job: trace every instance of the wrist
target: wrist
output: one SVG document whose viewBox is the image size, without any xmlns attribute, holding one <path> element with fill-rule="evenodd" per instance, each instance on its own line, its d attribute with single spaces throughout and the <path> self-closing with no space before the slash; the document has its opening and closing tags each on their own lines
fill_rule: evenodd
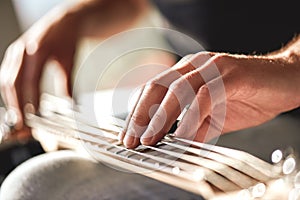
<svg viewBox="0 0 300 200">
<path fill-rule="evenodd" d="M 290 76 L 287 81 L 288 83 L 289 81 L 289 86 L 291 93 L 291 99 L 295 99 L 295 105 L 294 109 L 300 106 L 300 50 L 299 52 L 300 47 L 299 45 L 299 48 L 294 48 L 297 46 L 293 45 L 292 47 L 285 50 L 279 55 L 278 59 L 281 60 L 282 66 L 284 68 L 288 69 Z"/>
<path fill-rule="evenodd" d="M 270 54 L 270 55 L 283 60 L 292 64 L 300 65 L 300 36 L 299 36 L 295 38 L 284 47 L 280 50 L 275 52 L 274 54 Z"/>
<path fill-rule="evenodd" d="M 270 62 L 275 63 L 276 68 L 278 72 L 278 80 L 276 81 L 282 80 L 281 85 L 285 85 L 285 90 L 281 92 L 285 92 L 289 97 L 290 98 L 287 98 L 287 102 L 291 103 L 288 105 L 293 105 L 289 108 L 296 108 L 300 106 L 300 41 L 298 36 L 298 40 L 294 41 L 291 42 L 291 45 L 288 45 L 282 49 L 276 52 L 274 52 L 266 56 Z"/>
</svg>

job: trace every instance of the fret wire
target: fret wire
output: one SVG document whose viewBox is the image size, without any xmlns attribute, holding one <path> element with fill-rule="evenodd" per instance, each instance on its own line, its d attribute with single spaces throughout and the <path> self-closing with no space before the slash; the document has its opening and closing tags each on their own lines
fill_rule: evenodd
<svg viewBox="0 0 300 200">
<path fill-rule="evenodd" d="M 164 160 L 166 162 L 170 162 L 172 160 L 166 160 L 168 161 Z M 144 154 L 144 156 L 149 156 L 146 154 Z M 72 126 L 72 128 L 77 128 L 73 126 Z M 133 153 L 137 153 L 139 152 L 135 152 Z M 124 152 L 124 149 L 120 149 L 123 150 Z M 109 151 L 109 149 L 106 150 Z M 151 158 L 154 159 L 154 157 Z M 102 136 L 104 135 L 99 135 Z M 113 147 L 108 147 L 111 148 Z M 85 132 L 86 132 L 86 131 L 85 130 Z M 162 161 L 161 160 L 161 162 L 162 162 Z"/>
<path fill-rule="evenodd" d="M 246 163 L 242 161 L 238 160 L 233 160 L 233 159 L 222 154 L 220 154 L 202 149 L 198 149 L 191 147 L 183 146 L 178 144 L 162 141 L 162 143 L 178 148 L 205 158 L 211 159 L 221 163 L 225 164 L 250 176 L 260 181 L 266 182 L 272 178 L 276 178 L 278 176 L 267 177 L 269 176 L 265 175 L 263 171 L 260 171 L 252 167 Z"/>
<path fill-rule="evenodd" d="M 203 182 L 198 183 L 194 184 L 187 180 L 183 179 L 179 180 L 172 177 L 174 176 L 159 172 L 155 172 L 153 173 L 144 173 L 143 175 L 165 182 L 169 184 L 177 186 L 177 187 L 182 188 L 195 193 L 199 194 L 204 197 L 206 198 L 210 198 L 215 195 L 215 193 L 209 184 L 203 181 Z M 119 163 L 118 159 L 116 162 L 110 157 L 98 152 L 95 152 L 95 155 L 98 159 L 108 163 L 117 163 L 118 166 L 122 166 L 124 169 L 136 172 L 141 170 L 138 166 L 132 165 L 128 163 Z"/>
<path fill-rule="evenodd" d="M 113 146 L 109 146 L 103 149 L 106 151 L 112 152 L 110 151 L 115 147 Z"/>
<path fill-rule="evenodd" d="M 276 173 L 275 174 L 280 174 L 280 170 L 275 170 L 273 166 L 267 165 L 265 164 L 269 164 L 251 155 L 244 152 L 240 152 L 236 150 L 229 149 L 221 147 L 217 147 L 209 144 L 200 143 L 183 139 L 173 137 L 174 140 L 180 141 L 185 143 L 192 144 L 199 147 L 222 154 L 226 156 L 232 157 L 239 160 L 249 164 L 252 167 L 256 169 L 256 166 L 262 166 L 262 168 L 257 170 L 266 172 L 269 177 L 275 176 L 274 175 L 274 172 L 278 172 Z M 53 104 L 53 102 L 57 102 L 59 103 L 54 103 L 55 107 L 62 105 L 64 105 L 64 108 L 66 107 L 68 108 L 69 107 L 72 111 L 71 106 L 70 106 L 65 106 L 66 102 L 67 102 L 71 105 L 72 105 L 73 102 L 69 98 L 68 101 L 65 99 L 63 99 L 49 94 L 45 94 L 43 99 L 48 101 L 48 103 Z M 59 111 L 64 109 L 62 109 L 58 109 Z M 256 164 L 259 163 L 259 165 Z M 244 155 L 247 154 L 246 156 Z"/>
<path fill-rule="evenodd" d="M 129 158 L 137 154 L 131 152 L 131 154 L 127 155 L 126 154 L 126 158 Z"/>
<path fill-rule="evenodd" d="M 211 178 L 210 177 L 208 181 L 214 183 L 215 186 L 219 188 L 225 190 L 225 191 L 228 190 L 228 185 L 230 185 L 229 189 L 230 188 L 235 188 L 230 184 L 227 182 L 229 181 L 225 182 L 224 183 L 224 179 L 223 182 L 220 182 L 220 180 L 217 182 L 213 182 L 215 181 Z M 98 141 L 98 138 L 97 141 L 91 140 L 94 142 L 98 142 L 106 145 L 108 145 L 106 144 L 110 145 L 112 145 L 103 141 Z M 190 180 L 194 180 L 193 176 L 189 175 L 190 176 L 184 177 Z M 136 162 L 140 164 L 143 164 L 150 165 L 144 162 L 142 163 L 135 161 Z M 173 174 L 172 170 L 169 169 L 168 173 L 172 173 Z M 108 151 L 106 152 L 112 155 L 114 154 Z M 131 161 L 133 161 L 133 159 L 127 158 L 128 159 Z M 135 153 L 137 153 L 132 150 L 128 150 Z M 222 183 L 223 184 L 218 184 L 218 182 Z M 166 171 L 164 170 L 160 170 L 164 172 Z M 123 156 L 120 157 L 124 158 Z M 216 178 L 219 179 L 221 178 Z M 62 128 L 61 126 L 60 128 Z M 86 139 L 85 137 L 84 139 Z M 120 148 L 122 148 L 121 146 Z"/>
<path fill-rule="evenodd" d="M 153 170 L 158 170 L 167 173 L 172 174 L 176 176 L 178 176 L 182 178 L 187 179 L 191 181 L 195 181 L 191 178 L 191 175 L 183 171 L 179 171 L 181 172 L 177 174 L 174 174 L 172 170 L 173 168 L 167 166 L 161 167 L 155 165 L 148 162 L 139 162 L 138 160 L 132 159 L 128 158 L 130 159 L 125 159 L 125 161 L 130 161 L 138 165 L 142 165 L 149 168 Z M 93 145 L 89 143 L 86 144 L 90 147 L 91 147 L 92 150 L 95 150 L 105 154 L 109 154 L 114 157 L 118 157 L 120 159 L 124 160 L 125 157 L 118 155 L 115 154 L 108 151 L 103 151 L 103 149 L 99 148 L 95 145 Z"/>
<path fill-rule="evenodd" d="M 218 173 L 227 178 L 242 188 L 247 188 L 253 185 L 253 179 L 240 172 L 233 169 L 227 166 L 227 165 L 203 158 L 200 159 L 194 156 L 182 154 L 178 154 L 178 153 L 166 150 L 165 150 L 150 146 L 147 146 L 148 148 L 155 149 L 162 152 L 166 154 L 172 155 L 188 162 L 190 162 L 212 170 Z"/>
<path fill-rule="evenodd" d="M 98 144 L 97 143 L 103 144 L 111 146 L 125 149 L 126 148 L 115 145 L 111 145 L 111 144 L 93 137 L 85 134 L 84 133 L 85 137 L 83 138 L 81 138 L 81 140 L 84 139 L 90 142 L 84 142 L 86 143 L 84 144 L 89 144 L 89 146 L 98 146 Z M 97 147 L 97 150 L 101 150 L 102 153 L 110 154 L 112 156 L 116 156 L 123 159 L 133 162 L 139 165 L 144 165 L 148 167 L 152 167 L 150 168 L 153 169 L 157 170 L 157 168 L 156 168 L 149 163 L 145 162 L 138 162 L 137 160 L 129 158 L 127 158 L 123 156 L 117 155 L 109 151 L 104 151 L 106 150 Z M 179 174 L 174 174 L 172 171 L 173 168 L 167 167 L 167 166 L 161 169 L 160 170 L 160 171 L 178 176 L 189 180 L 193 180 L 189 174 L 189 176 L 183 171 Z M 57 132 L 62 129 L 64 133 L 65 132 L 66 132 L 63 127 L 60 127 L 56 125 L 52 125 L 58 130 L 54 131 Z M 96 143 L 97 145 L 94 145 L 90 143 L 91 142 Z M 50 131 L 53 132 L 53 130 Z M 74 130 L 71 131 L 74 132 Z M 62 135 L 60 134 L 59 134 L 60 136 Z M 80 141 L 83 142 L 85 141 Z"/>
<path fill-rule="evenodd" d="M 180 186 L 187 188 L 186 186 L 188 185 L 195 189 L 194 192 L 196 192 L 207 197 L 212 196 L 213 192 L 211 186 L 210 186 L 205 182 L 199 182 L 199 184 L 192 182 L 188 182 L 185 182 L 186 184 Z M 216 187 L 220 185 L 221 191 L 234 191 L 237 189 L 235 185 L 230 185 L 233 183 L 228 183 L 225 179 L 225 184 L 223 181 L 224 178 L 220 176 L 218 176 L 212 180 L 212 181 L 216 183 Z M 103 154 L 101 153 L 96 152 L 96 153 L 98 156 L 99 160 L 103 160 Z M 173 184 L 175 180 L 181 182 L 181 180 L 173 179 L 173 181 L 170 181 L 169 177 L 167 182 L 170 184 Z M 163 179 L 159 178 L 160 181 L 164 180 L 165 176 L 163 173 L 162 175 L 154 176 L 155 177 L 163 177 Z M 139 169 L 136 169 L 136 167 L 134 164 L 133 168 L 137 170 L 134 171 L 139 171 Z M 119 166 L 119 167 L 124 165 L 116 165 Z M 128 170 L 128 167 L 124 168 Z M 143 174 L 147 176 L 147 173 Z M 112 158 L 108 157 L 109 160 Z M 152 173 L 148 173 L 149 174 L 154 174 Z M 127 162 L 124 164 L 128 164 Z M 153 178 L 151 175 L 149 176 Z"/>
<path fill-rule="evenodd" d="M 223 191 L 234 191 L 240 189 L 239 187 L 221 176 L 220 176 L 216 174 L 210 170 L 208 169 L 204 169 L 212 172 L 210 173 L 206 173 L 207 175 L 206 180 L 217 187 Z M 192 177 L 191 174 L 180 171 L 177 175 L 176 173 L 174 174 L 173 169 L 175 168 L 170 168 L 168 167 L 164 168 L 158 167 L 152 164 L 141 162 L 136 161 L 138 160 L 129 160 L 138 165 L 144 165 L 150 168 L 151 169 L 160 171 L 171 174 L 178 176 L 182 178 L 187 179 L 194 182 L 195 180 L 194 178 L 190 178 Z M 103 153 L 107 153 L 106 152 L 102 152 L 102 150 L 97 148 L 96 150 L 94 145 L 93 148 L 93 149 L 97 151 L 97 150 Z M 114 156 L 114 154 L 111 155 Z M 125 157 L 120 157 L 123 158 Z M 125 162 L 127 161 L 126 159 Z"/>
<path fill-rule="evenodd" d="M 114 153 L 117 154 L 121 154 L 122 152 L 126 152 L 125 149 L 122 149 Z"/>
<path fill-rule="evenodd" d="M 239 161 L 245 162 L 249 160 L 249 158 L 247 157 L 245 158 L 244 154 L 248 154 L 242 152 L 240 155 L 239 152 L 240 151 L 234 150 L 238 154 L 233 157 L 230 153 L 232 152 L 230 148 L 229 151 L 222 151 L 225 149 L 225 150 L 229 150 L 225 148 L 223 146 L 216 149 L 215 148 L 217 147 L 213 146 L 213 150 L 215 152 L 220 154 L 230 157 L 231 155 L 231 158 L 236 159 L 236 157 L 240 158 L 237 160 L 242 159 Z M 184 138 L 182 141 L 181 139 L 173 138 L 173 141 L 189 144 L 192 142 L 190 141 L 184 141 Z M 204 149 L 211 150 L 209 145 L 207 144 L 200 144 L 200 146 L 198 146 Z M 117 154 L 117 155 L 122 153 L 123 152 L 127 152 L 127 150 L 123 149 L 113 152 L 108 152 L 110 153 Z M 127 156 L 126 156 L 121 155 L 122 158 L 127 158 Z M 70 137 L 73 137 L 74 135 L 75 134 L 70 134 Z M 265 162 L 261 160 L 257 158 L 258 162 L 259 161 Z M 105 130 L 105 132 L 110 132 L 110 130 Z M 96 144 L 99 149 L 101 149 L 98 144 Z M 91 125 L 87 123 L 86 126 L 91 126 Z M 118 149 L 122 147 L 123 146 L 118 146 Z M 94 127 L 96 128 L 98 132 L 99 131 L 98 128 Z M 136 153 L 133 153 L 133 155 L 136 155 Z M 186 151 L 192 153 L 194 152 Z M 83 131 L 84 133 L 84 130 L 80 130 Z M 110 134 L 114 135 L 113 133 Z M 105 136 L 104 139 L 105 137 L 107 141 L 107 139 Z M 96 137 L 95 136 L 91 136 L 94 137 Z M 98 138 L 99 140 L 101 139 L 99 138 Z M 130 155 L 128 156 L 129 158 L 130 156 Z M 164 148 L 166 147 L 161 147 Z M 152 151 L 155 152 L 157 151 Z M 78 123 L 77 121 L 76 123 Z M 85 134 L 87 134 L 86 132 Z M 91 135 L 93 135 L 92 133 Z M 99 135 L 95 135 L 97 136 Z M 101 135 L 100 137 L 102 137 Z M 198 145 L 194 145 L 196 146 Z M 160 157 L 159 155 L 158 157 Z M 268 164 L 267 162 L 266 164 Z M 230 155 L 227 155 L 228 154 Z M 251 158 L 251 155 L 250 156 Z M 202 147 L 201 146 L 202 145 Z"/>
<path fill-rule="evenodd" d="M 178 167 L 184 170 L 188 171 L 192 171 L 193 168 L 193 170 L 197 169 L 198 166 L 187 163 L 185 163 L 174 160 L 169 159 L 161 157 L 157 155 L 156 156 L 149 154 L 147 154 L 137 151 L 134 153 L 141 155 L 142 155 L 150 159 L 158 161 L 165 164 L 170 165 L 174 167 Z"/>
<path fill-rule="evenodd" d="M 78 135 L 82 136 L 79 138 L 84 139 L 85 139 L 92 142 L 97 142 L 97 143 L 109 146 L 115 146 L 118 148 L 125 148 L 123 147 L 117 146 L 118 145 L 113 145 L 107 142 L 94 137 L 83 133 L 81 133 L 77 130 L 71 130 L 74 131 L 78 133 L 77 135 Z M 162 150 L 154 147 L 147 146 L 148 148 L 153 149 L 158 151 L 167 152 L 166 150 Z M 174 153 L 173 154 L 173 156 L 178 157 L 179 157 L 178 155 L 178 153 L 176 153 L 168 151 L 169 152 L 168 154 Z M 193 160 L 196 160 L 194 159 L 195 158 L 191 159 L 192 157 L 187 158 L 189 159 L 184 159 L 189 162 Z M 188 155 L 184 155 L 180 154 L 179 155 L 181 155 L 181 160 L 182 158 L 182 156 L 186 156 Z M 195 164 L 199 164 L 199 161 L 197 162 L 194 161 Z M 225 175 L 224 173 L 221 175 Z M 134 150 L 129 150 L 132 151 Z M 105 151 L 108 152 L 110 151 Z M 128 159 L 130 159 L 129 157 Z M 207 168 L 209 168 L 208 166 Z"/>
<path fill-rule="evenodd" d="M 104 143 L 105 145 L 111 145 L 110 144 L 106 142 Z M 101 142 L 98 140 L 98 142 Z M 134 153 L 137 153 L 137 152 L 134 152 Z M 130 156 L 128 158 L 129 158 Z M 102 140 L 101 140 L 102 141 Z M 178 154 L 177 155 L 178 155 Z M 177 157 L 178 157 L 178 156 Z"/>
<path fill-rule="evenodd" d="M 208 146 L 210 145 L 207 145 L 203 144 L 202 146 L 205 146 L 203 147 Z M 211 150 L 211 148 L 207 148 L 210 150 Z M 261 171 L 261 170 L 260 169 L 260 171 Z"/>
<path fill-rule="evenodd" d="M 207 169 L 211 173 L 206 173 L 206 180 L 217 187 L 223 191 L 232 191 L 238 189 L 236 185 L 230 182 L 226 179 L 221 176 L 220 176 L 212 171 Z M 46 125 L 48 124 L 43 120 L 41 124 L 42 124 L 46 123 L 45 127 L 44 128 L 49 131 L 51 132 L 55 131 L 57 135 L 61 136 L 62 134 L 56 129 L 60 129 L 63 132 L 71 132 L 68 130 L 69 131 L 62 130 L 63 128 L 64 127 L 57 127 L 57 124 L 53 125 L 53 123 L 49 123 L 53 126 L 55 126 L 51 129 Z M 181 176 L 186 179 L 193 180 L 191 174 L 186 174 L 184 175 Z M 165 171 L 167 170 L 161 170 L 162 172 L 169 173 L 178 176 L 171 171 L 170 168 L 168 172 Z M 130 158 L 122 157 L 123 160 L 124 158 L 126 163 L 126 160 L 132 161 Z M 139 166 L 141 163 L 136 161 L 135 161 L 135 164 L 136 162 Z M 36 126 L 41 127 L 41 125 L 40 124 L 36 124 Z M 107 153 L 111 154 L 109 155 L 115 155 L 109 152 L 106 152 Z M 81 139 L 80 143 L 84 142 Z M 39 121 L 37 120 L 33 120 L 33 122 L 35 121 Z M 179 174 L 181 174 L 185 171 L 183 171 Z M 37 119 L 41 120 L 39 117 Z M 104 154 L 105 152 L 102 151 Z M 30 125 L 33 126 L 33 124 Z M 146 164 L 144 163 L 142 163 L 142 164 Z M 144 148 L 146 147 L 141 147 Z"/>
<path fill-rule="evenodd" d="M 88 141 L 92 142 L 96 142 L 100 144 L 106 145 L 108 146 L 104 149 L 107 151 L 111 152 L 113 148 L 118 148 L 118 149 L 123 151 L 127 151 L 144 156 L 146 158 L 151 158 L 151 159 L 159 161 L 163 163 L 164 164 L 169 164 L 166 162 L 170 162 L 169 160 L 165 161 L 167 160 L 157 158 L 155 159 L 149 155 L 141 153 L 137 151 L 127 149 L 124 147 L 123 147 L 116 145 L 112 145 L 112 144 L 97 138 L 85 133 L 80 132 L 80 130 L 75 130 L 78 134 L 79 132 L 80 139 L 88 139 Z"/>
<path fill-rule="evenodd" d="M 174 167 L 178 167 L 178 166 L 184 170 L 191 171 L 191 168 L 194 168 L 195 170 L 195 165 L 193 165 L 168 159 L 157 156 L 159 155 L 154 156 L 144 153 L 140 152 L 135 150 L 127 149 L 124 147 L 119 146 L 115 145 L 106 149 L 107 151 L 111 151 L 111 148 L 118 148 L 120 149 L 119 152 L 122 151 L 126 151 L 131 152 L 138 155 L 144 156 L 143 162 L 144 161 L 148 159 L 151 159 L 159 162 L 163 164 L 170 165 Z M 107 144 L 109 144 L 108 142 Z"/>
<path fill-rule="evenodd" d="M 204 143 L 194 142 L 196 141 L 190 141 L 186 139 L 181 138 L 173 137 L 174 140 L 192 145 L 209 150 L 209 151 L 213 151 L 238 160 L 242 161 L 246 163 L 252 167 L 260 171 L 263 171 L 265 175 L 269 176 L 267 177 L 273 177 L 275 173 L 277 175 L 281 174 L 281 168 L 278 166 L 274 166 L 260 159 L 255 157 L 249 153 L 233 149 L 226 148 L 224 147 L 216 146 Z"/>
</svg>

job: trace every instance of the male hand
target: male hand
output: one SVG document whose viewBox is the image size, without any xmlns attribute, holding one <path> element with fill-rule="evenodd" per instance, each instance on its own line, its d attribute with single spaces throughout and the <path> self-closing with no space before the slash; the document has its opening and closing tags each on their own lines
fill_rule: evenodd
<svg viewBox="0 0 300 200">
<path fill-rule="evenodd" d="M 1 93 L 6 107 L 16 114 L 17 118 L 15 127 L 15 130 L 24 133 L 24 131 L 28 133 L 29 129 L 23 126 L 24 114 L 23 110 L 28 103 L 32 106 L 28 107 L 32 111 L 38 107 L 40 92 L 39 88 L 40 84 L 41 75 L 47 60 L 52 59 L 56 60 L 60 65 L 65 74 L 70 95 L 70 76 L 73 65 L 74 54 L 77 40 L 76 27 L 71 15 L 67 15 L 63 10 L 56 9 L 41 19 L 13 43 L 8 47 L 1 65 L 0 77 L 1 89 Z"/>
<path fill-rule="evenodd" d="M 166 135 L 177 118 L 185 107 L 189 105 L 188 109 L 175 132 L 175 136 L 203 142 L 205 142 L 224 133 L 258 125 L 271 119 L 280 113 L 298 107 L 300 102 L 299 97 L 299 77 L 300 70 L 298 66 L 286 60 L 280 56 L 247 56 L 204 52 L 188 56 L 184 58 L 178 63 L 168 70 L 151 80 L 146 84 L 134 109 L 127 119 L 127 126 L 119 136 L 127 148 L 133 148 L 141 143 L 145 145 L 153 145 Z"/>
</svg>

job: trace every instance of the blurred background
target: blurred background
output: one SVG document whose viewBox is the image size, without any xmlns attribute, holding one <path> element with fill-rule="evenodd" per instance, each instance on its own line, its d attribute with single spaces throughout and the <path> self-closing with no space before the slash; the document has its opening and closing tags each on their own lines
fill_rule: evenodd
<svg viewBox="0 0 300 200">
<path fill-rule="evenodd" d="M 290 148 L 294 149 L 295 153 L 299 155 L 300 149 L 300 118 L 298 110 L 293 112 L 286 113 L 267 123 L 257 127 L 233 133 L 220 137 L 217 144 L 247 151 L 252 154 L 268 161 L 270 161 L 271 154 L 274 150 L 279 149 L 290 151 Z M 50 9 L 63 0 L 0 0 L 0 61 L 3 58 L 6 48 L 32 24 Z M 36 155 L 44 152 L 37 141 L 29 141 L 0 144 L 0 184 L 6 175 L 18 165 L 28 159 Z M 114 65 L 119 65 L 126 69 L 131 69 L 133 62 L 138 63 L 140 59 L 149 60 L 153 61 L 153 57 L 155 57 L 155 53 L 138 52 L 124 59 L 118 60 Z M 52 63 L 50 63 L 43 81 L 43 87 L 47 92 L 54 93 L 58 95 L 62 93 L 59 82 L 53 82 L 53 78 L 57 75 L 51 67 Z M 76 59 L 75 71 L 79 69 L 80 64 L 89 53 L 100 41 L 84 40 L 80 44 Z M 163 26 L 164 20 L 155 8 L 152 12 L 138 23 L 136 27 L 149 26 Z M 76 88 L 80 93 L 90 92 L 90 85 L 95 82 L 93 70 L 78 78 L 85 83 Z M 146 36 L 151 43 L 157 43 L 163 48 L 168 46 L 168 44 L 161 35 L 150 34 Z M 174 61 L 171 55 L 167 55 L 164 59 L 158 56 L 157 58 L 166 65 L 171 65 Z M 110 83 L 114 80 L 117 80 L 116 76 L 121 76 L 120 72 L 114 71 L 109 79 L 106 83 Z M 97 89 L 107 88 L 111 85 L 103 85 Z M 111 51 L 111 49 L 107 49 L 106 53 Z M 95 62 L 101 62 L 96 59 Z M 118 48 L 114 46 L 112 49 Z"/>
</svg>

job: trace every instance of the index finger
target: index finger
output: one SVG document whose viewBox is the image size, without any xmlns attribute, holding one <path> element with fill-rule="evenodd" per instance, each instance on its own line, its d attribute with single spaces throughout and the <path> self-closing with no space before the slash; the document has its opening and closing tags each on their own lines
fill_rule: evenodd
<svg viewBox="0 0 300 200">
<path fill-rule="evenodd" d="M 140 137 L 146 130 L 150 122 L 160 106 L 161 103 L 165 97 L 169 89 L 169 87 L 174 81 L 178 79 L 184 74 L 188 73 L 196 68 L 193 62 L 190 62 L 188 58 L 183 58 L 183 62 L 181 64 L 180 62 L 173 67 L 166 71 L 158 75 L 158 76 L 147 83 L 143 92 L 129 121 L 128 127 L 124 137 L 124 142 L 125 146 L 129 148 L 133 148 L 137 146 L 140 142 Z M 210 58 L 210 53 L 197 54 L 197 58 L 201 57 L 199 63 L 203 63 Z M 174 105 L 170 107 L 174 107 L 177 105 L 174 100 Z M 166 119 L 172 121 L 174 117 Z M 181 113 L 175 112 L 174 115 L 178 115 Z M 192 55 L 188 57 L 193 57 Z M 164 128 L 169 127 L 165 126 Z"/>
<path fill-rule="evenodd" d="M 25 47 L 23 43 L 19 41 L 17 41 L 9 46 L 6 52 L 3 60 L 1 64 L 0 77 L 0 83 L 1 95 L 5 105 L 8 109 L 14 112 L 15 112 L 16 116 L 15 128 L 18 129 L 22 128 L 23 121 L 20 106 L 18 101 L 17 92 L 15 86 L 15 81 L 18 75 L 22 62 L 22 58 L 25 51 Z"/>
</svg>

